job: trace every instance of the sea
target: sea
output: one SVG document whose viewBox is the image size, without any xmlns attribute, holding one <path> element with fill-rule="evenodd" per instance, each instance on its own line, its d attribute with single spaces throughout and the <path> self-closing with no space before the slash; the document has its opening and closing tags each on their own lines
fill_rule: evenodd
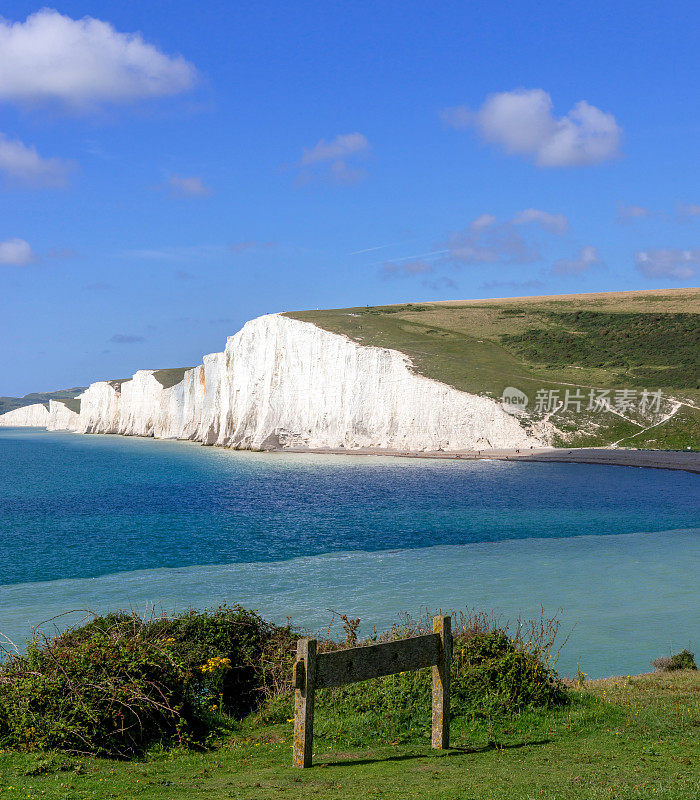
<svg viewBox="0 0 700 800">
<path fill-rule="evenodd" d="M 22 649 L 35 630 L 47 635 L 111 609 L 150 615 L 238 603 L 280 623 L 290 619 L 313 635 L 338 626 L 339 613 L 361 619 L 361 631 L 385 630 L 407 613 L 414 617 L 473 609 L 514 626 L 518 619 L 558 618 L 557 667 L 561 674 L 597 677 L 648 672 L 651 659 L 700 646 L 700 482 L 697 475 L 679 471 L 581 464 L 403 459 L 395 457 L 242 452 L 183 442 L 0 427 L 0 641 L 5 650 Z"/>
</svg>

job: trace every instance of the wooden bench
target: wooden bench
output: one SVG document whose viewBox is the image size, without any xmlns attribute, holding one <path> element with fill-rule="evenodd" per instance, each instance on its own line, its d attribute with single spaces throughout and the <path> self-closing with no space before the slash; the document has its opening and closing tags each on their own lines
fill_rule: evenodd
<svg viewBox="0 0 700 800">
<path fill-rule="evenodd" d="M 451 616 L 435 616 L 433 620 L 433 633 L 390 642 L 323 653 L 317 653 L 317 639 L 300 639 L 297 645 L 297 659 L 294 666 L 295 707 L 293 757 L 293 766 L 310 767 L 312 762 L 314 707 L 315 691 L 370 679 L 432 666 L 432 748 L 445 749 L 449 747 L 450 685 L 450 670 L 452 651 Z"/>
</svg>

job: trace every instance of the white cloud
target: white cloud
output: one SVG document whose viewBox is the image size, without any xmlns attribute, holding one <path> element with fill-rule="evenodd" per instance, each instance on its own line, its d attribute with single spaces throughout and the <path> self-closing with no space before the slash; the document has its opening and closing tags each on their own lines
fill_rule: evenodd
<svg viewBox="0 0 700 800">
<path fill-rule="evenodd" d="M 443 276 L 438 278 L 429 280 L 423 280 L 422 285 L 427 288 L 436 291 L 444 289 L 457 289 L 459 288 L 456 282 L 450 278 Z"/>
<path fill-rule="evenodd" d="M 0 241 L 0 264 L 11 266 L 25 266 L 36 260 L 36 256 L 31 247 L 25 240 L 18 238 L 12 238 L 4 241 Z"/>
<path fill-rule="evenodd" d="M 305 148 L 298 166 L 300 168 L 299 183 L 308 183 L 316 179 L 321 179 L 339 185 L 348 185 L 357 183 L 367 177 L 366 171 L 356 166 L 354 162 L 369 153 L 370 147 L 369 141 L 363 134 L 357 132 L 336 136 L 332 141 L 320 140 L 313 148 Z"/>
<path fill-rule="evenodd" d="M 79 257 L 79 255 L 77 251 L 70 247 L 52 247 L 44 254 L 47 258 L 66 259 L 71 259 Z"/>
<path fill-rule="evenodd" d="M 449 252 L 447 249 L 440 249 L 428 252 L 390 259 L 384 261 L 385 264 L 391 264 L 409 261 L 417 261 L 431 259 L 438 259 Z M 380 263 L 379 261 L 374 263 Z"/>
<path fill-rule="evenodd" d="M 595 266 L 603 266 L 598 250 L 593 246 L 588 245 L 581 248 L 578 256 L 573 259 L 559 259 L 555 261 L 552 268 L 552 273 L 560 275 L 580 275 Z"/>
<path fill-rule="evenodd" d="M 500 266 L 532 263 L 543 259 L 539 246 L 521 231 L 520 226 L 535 224 L 548 233 L 559 235 L 568 230 L 568 219 L 562 214 L 555 214 L 537 209 L 530 208 L 516 213 L 512 219 L 501 221 L 493 214 L 483 213 L 472 220 L 465 229 L 448 234 L 446 240 L 439 243 L 440 249 L 400 258 L 384 260 L 382 270 L 383 277 L 418 276 L 437 272 L 439 268 L 483 265 Z M 594 248 L 585 248 L 584 258 L 590 258 L 590 250 L 597 253 Z"/>
<path fill-rule="evenodd" d="M 113 335 L 109 341 L 113 343 L 121 344 L 125 344 L 140 343 L 145 341 L 144 336 L 118 333 Z"/>
<path fill-rule="evenodd" d="M 176 175 L 172 175 L 168 180 L 168 185 L 171 195 L 177 197 L 203 197 L 211 194 L 211 189 L 205 185 L 201 178 L 196 176 L 188 177 L 183 177 Z"/>
<path fill-rule="evenodd" d="M 660 279 L 687 280 L 695 277 L 700 266 L 700 249 L 660 248 L 635 253 L 634 258 L 636 268 L 643 274 L 649 278 Z"/>
<path fill-rule="evenodd" d="M 256 251 L 273 249 L 277 247 L 277 243 L 270 241 L 248 240 L 244 240 L 230 245 L 229 249 L 236 254 L 254 250 Z"/>
<path fill-rule="evenodd" d="M 623 222 L 638 219 L 643 219 L 654 215 L 654 212 L 647 208 L 636 205 L 628 205 L 621 202 L 618 206 L 618 221 Z"/>
<path fill-rule="evenodd" d="M 444 109 L 439 112 L 439 116 L 446 125 L 456 129 L 467 129 L 474 121 L 474 113 L 465 106 L 458 106 Z"/>
<path fill-rule="evenodd" d="M 435 272 L 435 265 L 425 260 L 405 260 L 401 261 L 395 261 L 385 262 L 383 266 L 382 273 L 385 277 L 408 276 L 413 276 L 429 274 Z"/>
<path fill-rule="evenodd" d="M 497 224 L 493 223 L 488 226 L 474 229 L 471 225 L 469 231 L 452 233 L 446 243 L 448 251 L 448 259 L 463 264 L 502 264 L 531 263 L 540 259 L 541 255 L 536 247 L 525 240 L 521 234 L 509 223 Z"/>
<path fill-rule="evenodd" d="M 32 186 L 60 186 L 65 185 L 68 173 L 74 165 L 57 158 L 42 158 L 34 146 L 28 146 L 19 140 L 12 140 L 0 132 L 0 173 L 8 182 L 13 183 Z"/>
<path fill-rule="evenodd" d="M 567 217 L 561 213 L 557 214 L 553 214 L 545 211 L 531 208 L 516 213 L 512 221 L 516 225 L 535 223 L 547 231 L 557 234 L 564 234 L 568 229 L 569 225 Z"/>
<path fill-rule="evenodd" d="M 186 260 L 190 262 L 220 258 L 229 254 L 231 249 L 223 245 L 205 245 L 179 246 L 166 246 L 159 248 L 148 248 L 123 251 L 117 254 L 121 258 L 171 261 Z"/>
<path fill-rule="evenodd" d="M 539 290 L 545 287 L 541 281 L 534 279 L 524 281 L 510 281 L 492 280 L 484 282 L 479 288 L 490 291 L 503 289 L 519 291 L 528 290 Z"/>
<path fill-rule="evenodd" d="M 522 225 L 535 224 L 550 233 L 561 234 L 568 230 L 568 220 L 564 214 L 555 214 L 537 209 L 530 208 L 516 213 L 512 219 L 504 222 L 499 222 L 496 216 L 486 213 L 475 218 L 469 225 L 467 230 L 451 234 L 446 245 L 448 249 L 448 259 L 466 264 L 495 264 L 530 263 L 540 259 L 541 255 L 537 247 L 525 239 L 517 228 Z"/>
<path fill-rule="evenodd" d="M 456 289 L 457 285 L 454 280 L 446 276 L 435 276 L 437 263 L 415 258 L 411 260 L 406 259 L 385 262 L 382 269 L 381 274 L 385 279 L 406 277 L 417 278 L 422 278 L 421 285 L 436 292 L 443 289 Z M 425 254 L 429 256 L 434 254 Z"/>
<path fill-rule="evenodd" d="M 464 107 L 449 109 L 442 113 L 442 119 L 455 128 L 475 127 L 485 140 L 501 146 L 508 153 L 530 157 L 538 166 L 547 167 L 578 166 L 598 163 L 618 156 L 622 132 L 613 115 L 606 113 L 584 101 L 577 102 L 565 117 L 556 118 L 552 113 L 552 101 L 550 95 L 542 89 L 531 89 L 491 94 L 476 113 Z"/>
<path fill-rule="evenodd" d="M 343 160 L 339 160 L 332 163 L 326 177 L 333 183 L 339 185 L 352 185 L 358 183 L 366 178 L 368 174 L 366 170 L 349 165 Z"/>
<path fill-rule="evenodd" d="M 175 94 L 193 87 L 197 76 L 194 66 L 178 55 L 170 57 L 145 41 L 140 33 L 119 33 L 110 23 L 89 17 L 75 20 L 52 9 L 45 8 L 27 17 L 26 21 L 13 23 L 0 18 L 0 100 L 34 103 L 52 101 L 75 107 L 87 107 L 100 102 L 126 102 L 137 99 Z"/>
<path fill-rule="evenodd" d="M 495 224 L 497 220 L 495 216 L 487 213 L 483 213 L 472 221 L 469 226 L 471 230 L 476 231 L 483 230 Z"/>
<path fill-rule="evenodd" d="M 370 147 L 368 139 L 362 134 L 356 132 L 336 136 L 330 143 L 322 139 L 313 148 L 305 148 L 301 161 L 301 165 L 310 165 L 328 161 L 337 161 L 359 153 L 368 151 Z"/>
<path fill-rule="evenodd" d="M 394 242 L 365 248 L 350 252 L 346 255 L 358 255 L 383 249 L 390 247 L 394 247 L 403 244 L 405 240 L 404 241 Z"/>
</svg>

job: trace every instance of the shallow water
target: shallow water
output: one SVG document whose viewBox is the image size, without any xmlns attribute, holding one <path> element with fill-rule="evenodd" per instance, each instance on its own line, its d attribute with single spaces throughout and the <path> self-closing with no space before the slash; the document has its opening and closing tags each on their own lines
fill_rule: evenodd
<svg viewBox="0 0 700 800">
<path fill-rule="evenodd" d="M 695 574 L 700 552 L 698 477 L 687 473 L 595 465 L 401 460 L 395 458 L 243 453 L 179 443 L 108 436 L 89 436 L 16 429 L 0 430 L 0 631 L 21 642 L 34 624 L 66 610 L 160 606 L 166 610 L 236 601 L 282 621 L 288 613 L 298 622 L 316 629 L 328 623 L 331 608 L 362 617 L 365 626 L 387 627 L 399 611 L 472 606 L 512 617 L 562 610 L 563 630 L 576 626 L 561 654 L 562 671 L 573 672 L 578 664 L 591 675 L 644 671 L 651 658 L 698 643 L 698 592 Z"/>
</svg>

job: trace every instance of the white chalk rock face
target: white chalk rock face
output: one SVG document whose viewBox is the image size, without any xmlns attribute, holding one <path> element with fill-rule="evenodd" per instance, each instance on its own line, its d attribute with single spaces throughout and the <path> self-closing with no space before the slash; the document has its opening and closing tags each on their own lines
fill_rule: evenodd
<svg viewBox="0 0 700 800">
<path fill-rule="evenodd" d="M 163 386 L 153 375 L 154 370 L 141 370 L 136 372 L 131 380 L 122 383 L 118 420 L 118 432 L 125 435 L 154 436 L 155 429 L 164 390 Z"/>
<path fill-rule="evenodd" d="M 157 377 L 160 371 L 140 370 L 129 381 L 95 382 L 81 395 L 79 416 L 65 406 L 50 410 L 48 426 L 90 433 L 109 433 L 193 440 L 207 444 L 244 449 L 306 448 L 311 449 L 366 448 L 407 451 L 424 451 L 522 447 L 545 444 L 544 438 L 527 433 L 516 417 L 505 412 L 497 401 L 461 391 L 413 372 L 409 357 L 394 350 L 365 346 L 309 323 L 278 315 L 267 315 L 251 321 L 227 341 L 225 352 L 206 355 L 201 366 L 186 370 L 178 384 L 164 386 Z"/>
<path fill-rule="evenodd" d="M 0 415 L 0 426 L 7 427 L 47 427 L 49 419 L 49 409 L 43 404 L 32 404 L 30 405 L 21 407 Z"/>
<path fill-rule="evenodd" d="M 247 323 L 239 333 L 228 339 L 223 362 L 216 360 L 210 382 L 205 363 L 204 392 L 215 394 L 214 408 L 219 407 L 218 420 L 207 413 L 206 394 L 198 440 L 230 447 L 256 449 L 285 447 L 322 448 L 371 448 L 412 451 L 515 447 L 540 444 L 540 440 L 527 434 L 514 416 L 508 414 L 493 400 L 463 392 L 413 372 L 408 357 L 396 351 L 362 345 L 308 323 L 279 315 L 267 315 Z"/>
<path fill-rule="evenodd" d="M 77 431 L 80 429 L 80 415 L 66 403 L 61 401 L 49 400 L 49 418 L 46 425 L 47 429 L 56 431 L 60 430 Z M 67 401 L 78 406 L 80 401 L 76 404 L 75 401 Z"/>
<path fill-rule="evenodd" d="M 91 384 L 80 397 L 81 402 L 79 424 L 78 431 L 84 433 L 119 433 L 119 408 L 121 381 L 101 381 Z"/>
<path fill-rule="evenodd" d="M 181 382 L 163 392 L 158 404 L 158 416 L 155 427 L 156 435 L 160 438 L 195 439 L 201 416 L 201 403 L 199 399 L 200 393 L 196 391 L 196 386 L 204 380 L 204 367 L 197 367 L 186 371 Z"/>
</svg>

